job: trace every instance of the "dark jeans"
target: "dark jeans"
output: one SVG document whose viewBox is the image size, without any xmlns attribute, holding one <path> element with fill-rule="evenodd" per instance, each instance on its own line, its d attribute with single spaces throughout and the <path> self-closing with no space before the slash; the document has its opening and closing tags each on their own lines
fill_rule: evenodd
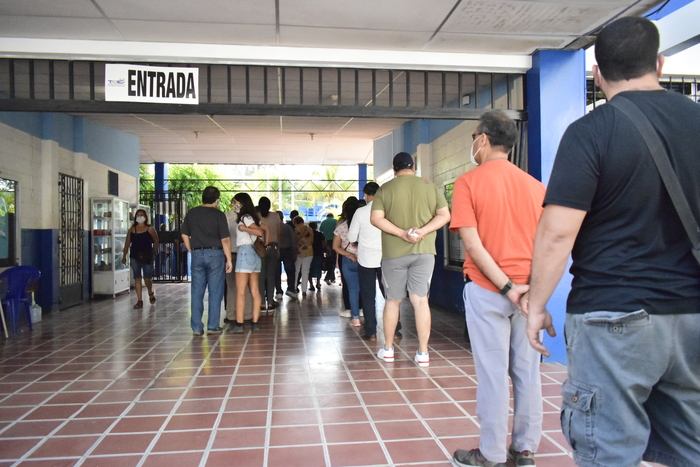
<svg viewBox="0 0 700 467">
<path fill-rule="evenodd" d="M 265 258 L 263 258 L 259 282 L 259 286 L 262 303 L 264 305 L 266 299 L 268 305 L 272 304 L 274 300 L 275 290 L 275 271 L 279 261 L 279 253 L 276 246 L 272 245 L 266 252 Z"/>
<path fill-rule="evenodd" d="M 327 256 L 324 262 L 324 270 L 326 273 L 323 279 L 325 281 L 335 281 L 335 270 L 337 254 L 333 249 L 329 246 L 326 251 Z"/>
<path fill-rule="evenodd" d="M 378 279 L 380 286 L 380 290 L 384 296 L 383 288 L 381 268 L 366 268 L 358 264 L 358 271 L 360 290 L 360 294 L 363 303 L 364 323 L 364 332 L 366 336 L 376 335 L 377 320 L 376 317 L 376 282 Z"/>
<path fill-rule="evenodd" d="M 284 267 L 287 277 L 287 291 L 294 291 L 296 288 L 296 283 L 295 279 L 296 269 L 295 264 L 294 251 L 292 247 L 286 248 L 280 248 L 280 259 L 284 265 Z"/>
</svg>

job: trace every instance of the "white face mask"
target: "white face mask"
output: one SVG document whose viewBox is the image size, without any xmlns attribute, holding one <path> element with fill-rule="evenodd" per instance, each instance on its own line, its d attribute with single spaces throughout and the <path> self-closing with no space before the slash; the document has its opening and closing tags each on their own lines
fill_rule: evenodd
<svg viewBox="0 0 700 467">
<path fill-rule="evenodd" d="M 470 148 L 470 159 L 471 163 L 475 165 L 479 165 L 480 164 L 476 161 L 475 157 L 482 148 L 479 148 L 474 154 L 473 150 L 473 146 L 483 134 L 482 132 L 473 142 Z"/>
<path fill-rule="evenodd" d="M 138 224 L 142 224 L 145 223 L 146 219 L 145 217 L 141 216 L 137 216 L 135 219 Z"/>
</svg>

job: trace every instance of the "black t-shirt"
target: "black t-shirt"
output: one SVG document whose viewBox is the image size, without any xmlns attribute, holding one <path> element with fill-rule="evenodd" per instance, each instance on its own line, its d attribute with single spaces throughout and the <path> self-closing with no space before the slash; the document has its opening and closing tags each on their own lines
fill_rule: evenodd
<svg viewBox="0 0 700 467">
<path fill-rule="evenodd" d="M 653 314 L 700 313 L 700 268 L 691 253 L 691 244 L 670 199 L 650 154 L 638 130 L 623 113 L 611 106 L 603 105 L 570 125 L 562 138 L 546 193 L 545 203 L 587 211 L 573 248 L 571 273 L 574 277 L 567 307 L 568 313 L 583 313 L 591 311 L 632 311 L 643 309 Z M 622 94 L 637 105 L 650 120 L 665 146 L 696 220 L 700 220 L 700 105 L 679 94 L 666 91 L 629 91 Z"/>
<path fill-rule="evenodd" d="M 313 231 L 314 236 L 313 245 L 314 256 L 320 257 L 324 257 L 324 252 L 323 243 L 325 239 L 324 235 L 320 232 L 316 230 Z"/>
<path fill-rule="evenodd" d="M 199 206 L 192 209 L 188 212 L 182 225 L 182 233 L 190 237 L 190 245 L 192 249 L 201 248 L 222 247 L 221 240 L 230 237 L 226 215 L 217 208 L 203 206 Z"/>
</svg>

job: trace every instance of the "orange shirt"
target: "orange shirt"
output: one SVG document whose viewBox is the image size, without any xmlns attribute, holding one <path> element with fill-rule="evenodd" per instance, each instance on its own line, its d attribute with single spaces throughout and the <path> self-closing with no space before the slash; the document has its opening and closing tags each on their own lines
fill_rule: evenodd
<svg viewBox="0 0 700 467">
<path fill-rule="evenodd" d="M 513 164 L 505 160 L 491 160 L 460 176 L 455 183 L 452 201 L 452 215 L 450 230 L 458 234 L 459 227 L 476 227 L 483 245 L 506 275 L 515 283 L 524 284 L 529 283 L 534 240 L 537 224 L 542 213 L 545 188 L 543 184 Z M 500 291 L 478 268 L 465 252 L 464 272 L 473 282 L 482 287 L 495 292 Z"/>
</svg>

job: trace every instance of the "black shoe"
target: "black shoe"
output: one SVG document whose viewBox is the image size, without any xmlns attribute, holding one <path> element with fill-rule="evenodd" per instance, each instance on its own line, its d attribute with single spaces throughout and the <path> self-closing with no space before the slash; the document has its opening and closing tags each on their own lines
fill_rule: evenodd
<svg viewBox="0 0 700 467">
<path fill-rule="evenodd" d="M 260 329 L 259 323 L 255 322 L 252 324 L 251 330 L 254 332 L 259 331 Z"/>
<path fill-rule="evenodd" d="M 377 340 L 376 335 L 377 334 L 374 334 L 370 335 L 364 335 L 362 336 L 363 340 L 373 342 Z"/>
<path fill-rule="evenodd" d="M 316 290 L 321 290 L 321 285 L 319 282 L 316 286 Z"/>
<path fill-rule="evenodd" d="M 230 324 L 235 323 L 235 320 L 227 319 L 229 318 L 224 318 L 223 322 L 226 324 Z"/>
<path fill-rule="evenodd" d="M 214 329 L 209 329 L 207 330 L 207 334 L 210 335 L 221 334 L 223 330 L 223 328 L 222 327 L 218 327 Z"/>
<path fill-rule="evenodd" d="M 243 324 L 234 323 L 231 327 L 230 325 L 228 332 L 231 333 L 244 333 L 244 328 Z"/>
<path fill-rule="evenodd" d="M 401 340 L 403 336 L 402 335 L 400 332 L 397 332 L 394 337 L 394 340 Z"/>
</svg>

